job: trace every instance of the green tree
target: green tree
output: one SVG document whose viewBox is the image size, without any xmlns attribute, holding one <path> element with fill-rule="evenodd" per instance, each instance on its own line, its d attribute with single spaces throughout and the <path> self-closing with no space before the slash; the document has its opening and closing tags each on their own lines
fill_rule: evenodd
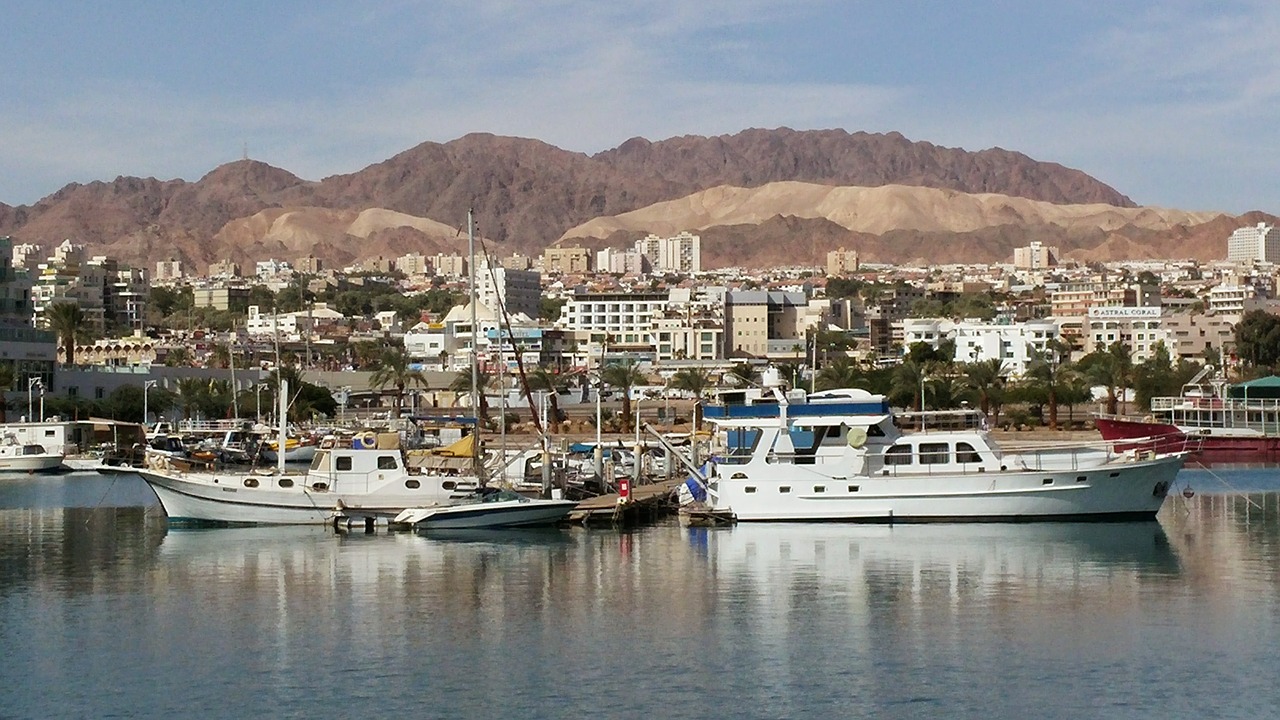
<svg viewBox="0 0 1280 720">
<path fill-rule="evenodd" d="M 998 422 L 999 406 L 1004 394 L 1008 370 L 1003 361 L 996 358 L 964 364 L 963 370 L 967 386 L 977 395 L 980 410 L 984 416 L 990 418 L 994 422 Z M 996 412 L 993 418 L 991 411 L 994 405 Z"/>
<path fill-rule="evenodd" d="M 647 379 L 632 359 L 620 362 L 616 362 L 606 365 L 601 372 L 601 380 L 606 384 L 619 390 L 622 396 L 622 413 L 623 431 L 626 432 L 633 428 L 631 414 L 631 389 L 636 386 L 645 384 Z"/>
<path fill-rule="evenodd" d="M 83 311 L 75 301 L 56 301 L 45 308 L 45 319 L 49 328 L 58 338 L 64 350 L 65 365 L 73 366 L 75 346 L 87 329 L 87 320 Z"/>
<path fill-rule="evenodd" d="M 566 388 L 568 383 L 568 377 L 562 373 L 557 373 L 546 367 L 540 366 L 525 374 L 528 387 L 532 390 L 540 390 L 547 391 L 551 415 L 553 422 L 558 422 L 565 417 L 559 406 L 558 393 Z"/>
<path fill-rule="evenodd" d="M 1047 342 L 1044 350 L 1032 349 L 1032 359 L 1028 366 L 1027 385 L 1042 396 L 1048 411 L 1048 427 L 1052 430 L 1058 429 L 1058 409 L 1060 388 L 1071 369 L 1070 363 L 1064 359 L 1069 351 L 1069 346 L 1061 340 L 1054 339 Z"/>
<path fill-rule="evenodd" d="M 15 369 L 12 361 L 0 361 L 0 423 L 7 422 L 7 416 L 8 404 L 5 397 L 5 393 L 14 389 L 15 377 Z"/>
<path fill-rule="evenodd" d="M 907 406 L 918 412 L 922 410 L 924 398 L 922 387 L 923 381 L 926 377 L 926 369 L 924 364 L 913 360 L 906 360 L 893 370 L 890 387 L 890 398 L 893 402 Z"/>
<path fill-rule="evenodd" d="M 1235 328 L 1235 336 L 1237 352 L 1247 365 L 1259 370 L 1265 368 L 1266 372 L 1274 372 L 1274 368 L 1280 360 L 1280 317 L 1262 310 L 1250 310 L 1244 314 Z"/>
<path fill-rule="evenodd" d="M 847 388 L 868 388 L 868 379 L 857 363 L 846 357 L 839 357 L 820 370 L 815 379 L 815 389 L 820 390 Z"/>
<path fill-rule="evenodd" d="M 166 367 L 182 367 L 189 366 L 192 361 L 191 353 L 186 347 L 179 346 L 168 348 L 163 360 Z"/>
<path fill-rule="evenodd" d="M 729 379 L 736 382 L 742 386 L 751 386 L 758 385 L 760 380 L 760 374 L 758 369 L 750 363 L 744 362 L 740 362 L 732 365 L 729 371 Z"/>
<path fill-rule="evenodd" d="M 1129 347 L 1116 341 L 1106 348 L 1096 350 L 1081 358 L 1076 367 L 1093 383 L 1104 386 L 1107 391 L 1106 414 L 1115 415 L 1119 410 L 1120 398 L 1132 387 L 1134 376 L 1134 369 Z"/>
<path fill-rule="evenodd" d="M 493 380 L 493 376 L 488 373 L 479 371 L 476 378 L 476 392 L 478 396 L 478 407 L 479 421 L 488 423 L 489 418 L 489 407 L 486 394 Z M 449 387 L 450 390 L 459 393 L 470 393 L 472 389 L 472 377 L 470 369 L 457 372 Z"/>
<path fill-rule="evenodd" d="M 393 417 L 399 418 L 406 388 L 411 385 L 427 387 L 427 379 L 420 369 L 412 367 L 409 356 L 403 348 L 394 347 L 385 349 L 379 366 L 370 377 L 370 385 L 380 390 L 391 384 L 395 389 L 395 403 L 393 411 Z"/>
</svg>

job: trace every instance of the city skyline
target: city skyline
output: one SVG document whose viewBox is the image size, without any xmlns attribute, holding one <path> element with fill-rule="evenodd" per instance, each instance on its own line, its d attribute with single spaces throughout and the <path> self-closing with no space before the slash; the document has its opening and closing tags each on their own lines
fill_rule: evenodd
<svg viewBox="0 0 1280 720">
<path fill-rule="evenodd" d="M 901 133 L 913 139 L 972 150 L 998 146 L 1082 170 L 1145 205 L 1231 212 L 1277 211 L 1280 173 L 1260 150 L 1280 139 L 1272 118 L 1280 97 L 1280 64 L 1266 41 L 1280 24 L 1280 7 L 1256 0 L 1223 3 L 1122 1 L 1104 6 L 1076 1 L 1024 8 L 988 1 L 953 7 L 922 3 L 750 2 L 592 4 L 573 0 L 535 7 L 512 2 L 420 3 L 387 0 L 359 6 L 230 3 L 210 8 L 137 3 L 89 8 L 64 2 L 8 8 L 5 38 L 11 68 L 0 81 L 8 99 L 0 111 L 0 203 L 29 204 L 67 184 L 127 175 L 194 179 L 243 153 L 310 179 L 357 170 L 425 141 L 446 142 L 474 131 L 535 138 L 568 150 L 595 153 L 640 135 L 653 141 L 686 134 L 717 135 L 756 126 Z"/>
</svg>

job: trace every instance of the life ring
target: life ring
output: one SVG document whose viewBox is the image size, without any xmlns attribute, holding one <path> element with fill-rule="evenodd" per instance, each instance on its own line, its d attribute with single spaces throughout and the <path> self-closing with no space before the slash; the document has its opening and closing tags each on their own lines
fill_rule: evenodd
<svg viewBox="0 0 1280 720">
<path fill-rule="evenodd" d="M 862 427 L 852 427 L 848 429 L 847 438 L 847 442 L 850 447 L 855 448 L 861 448 L 867 441 L 868 437 L 867 430 Z"/>
<path fill-rule="evenodd" d="M 363 449 L 372 449 L 376 448 L 377 442 L 377 436 L 371 429 L 357 435 L 355 439 L 357 447 Z"/>
</svg>

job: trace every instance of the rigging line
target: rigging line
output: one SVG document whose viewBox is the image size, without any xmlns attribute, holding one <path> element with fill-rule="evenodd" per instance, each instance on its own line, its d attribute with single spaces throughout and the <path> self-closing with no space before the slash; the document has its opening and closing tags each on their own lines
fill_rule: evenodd
<svg viewBox="0 0 1280 720">
<path fill-rule="evenodd" d="M 118 474 L 113 472 L 112 475 L 112 480 L 106 491 L 104 491 L 103 495 L 95 505 L 94 510 L 99 509 L 105 501 L 106 498 L 113 488 L 118 478 Z M 87 527 L 92 517 L 91 513 L 85 520 L 85 526 Z"/>
<path fill-rule="evenodd" d="M 544 441 L 549 439 L 534 404 L 527 376 L 524 367 L 522 354 L 516 346 L 511 329 L 510 315 L 502 295 L 496 293 L 497 283 L 495 269 L 485 241 L 482 236 L 479 241 L 492 282 L 495 288 L 495 293 L 507 335 L 511 338 L 519 376 L 524 394 L 528 403 L 535 430 Z M 501 332 L 499 332 L 499 348 L 502 344 Z M 555 388 L 550 388 L 549 392 L 555 392 Z M 475 330 L 473 326 L 473 338 Z"/>
<path fill-rule="evenodd" d="M 1220 482 L 1232 492 L 1242 497 L 1251 505 L 1260 510 L 1265 509 L 1251 498 L 1248 494 L 1241 491 L 1232 486 L 1227 480 L 1202 463 L 1201 466 L 1205 471 Z"/>
</svg>

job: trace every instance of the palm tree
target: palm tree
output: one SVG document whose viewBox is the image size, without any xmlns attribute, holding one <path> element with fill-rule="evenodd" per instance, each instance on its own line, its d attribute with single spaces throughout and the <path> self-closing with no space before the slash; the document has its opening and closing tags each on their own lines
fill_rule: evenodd
<svg viewBox="0 0 1280 720">
<path fill-rule="evenodd" d="M 693 422 L 695 428 L 700 427 L 702 418 L 702 401 L 706 392 L 714 386 L 708 371 L 697 368 L 684 368 L 673 374 L 668 383 L 669 388 L 691 392 L 695 397 Z"/>
<path fill-rule="evenodd" d="M 964 365 L 964 373 L 967 385 L 978 394 L 979 407 L 984 417 L 989 416 L 993 402 L 998 400 L 1003 391 L 1008 370 L 1002 359 L 996 358 L 973 362 Z"/>
<path fill-rule="evenodd" d="M 643 384 L 648 380 L 631 359 L 623 362 L 612 363 L 604 367 L 601 372 L 601 380 L 606 384 L 618 389 L 622 394 L 623 431 L 627 432 L 632 429 L 630 392 L 634 386 Z"/>
<path fill-rule="evenodd" d="M 868 388 L 868 379 L 855 362 L 846 357 L 837 357 L 819 372 L 815 381 L 815 388 L 819 390 L 860 387 L 864 389 Z"/>
<path fill-rule="evenodd" d="M 187 348 L 179 346 L 179 347 L 170 348 L 167 352 L 165 358 L 165 365 L 171 367 L 178 367 L 190 365 L 191 359 L 191 353 Z"/>
<path fill-rule="evenodd" d="M 1116 341 L 1105 350 L 1097 350 L 1081 359 L 1078 364 L 1088 379 L 1107 388 L 1106 413 L 1112 415 L 1117 414 L 1120 398 L 1133 383 L 1134 377 L 1134 366 L 1128 347 Z"/>
<path fill-rule="evenodd" d="M 736 363 L 729 369 L 729 378 L 736 380 L 741 385 L 758 385 L 760 378 L 760 374 L 756 367 L 746 361 L 740 363 Z"/>
<path fill-rule="evenodd" d="M 178 401 L 184 417 L 188 419 L 192 418 L 201 406 L 209 391 L 208 381 L 198 378 L 182 378 L 177 381 Z"/>
<path fill-rule="evenodd" d="M 526 374 L 527 385 L 530 389 L 547 390 L 550 407 L 552 422 L 559 422 L 563 416 L 559 407 L 558 398 L 558 392 L 566 387 L 567 379 L 564 374 L 553 372 L 545 366 L 539 366 Z"/>
<path fill-rule="evenodd" d="M 1054 339 L 1048 341 L 1044 350 L 1033 350 L 1032 359 L 1028 367 L 1027 376 L 1033 387 L 1044 393 L 1048 410 L 1048 426 L 1050 430 L 1057 430 L 1058 391 L 1067 378 L 1067 373 L 1071 370 L 1070 365 L 1064 359 L 1065 353 L 1069 351 L 1069 346 L 1064 342 Z"/>
<path fill-rule="evenodd" d="M 371 376 L 369 381 L 371 386 L 380 390 L 391 384 L 396 390 L 393 417 L 399 418 L 404 394 L 407 386 L 414 385 L 426 387 L 427 379 L 420 369 L 410 368 L 410 359 L 404 349 L 393 347 L 385 350 L 382 355 L 381 363 Z"/>
<path fill-rule="evenodd" d="M 494 376 L 484 371 L 478 371 L 476 378 L 476 391 L 478 398 L 478 412 L 480 421 L 487 422 L 489 415 L 489 409 L 486 392 Z M 449 387 L 450 390 L 459 393 L 470 393 L 472 389 L 472 377 L 470 369 L 457 372 Z"/>
<path fill-rule="evenodd" d="M 13 389 L 15 377 L 15 369 L 12 361 L 4 361 L 0 363 L 0 423 L 7 422 L 7 411 L 8 405 L 5 397 L 5 393 Z"/>
<path fill-rule="evenodd" d="M 927 371 L 923 364 L 910 360 L 906 360 L 894 369 L 891 379 L 890 391 L 895 401 L 908 400 L 911 408 L 917 412 L 922 411 L 924 399 L 922 387 Z"/>
<path fill-rule="evenodd" d="M 50 330 L 56 334 L 64 349 L 65 365 L 74 365 L 74 350 L 77 339 L 86 329 L 86 319 L 83 311 L 75 301 L 59 301 L 51 304 L 45 309 L 45 320 Z"/>
</svg>

